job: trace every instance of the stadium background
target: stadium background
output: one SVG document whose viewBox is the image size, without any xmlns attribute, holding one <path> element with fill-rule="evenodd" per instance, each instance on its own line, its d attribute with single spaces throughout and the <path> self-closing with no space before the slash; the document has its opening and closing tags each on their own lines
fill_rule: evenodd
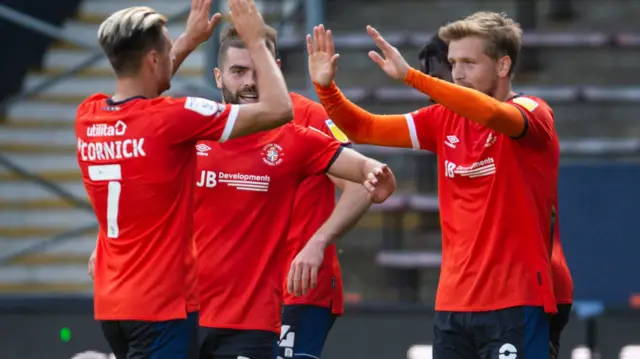
<svg viewBox="0 0 640 359">
<path fill-rule="evenodd" d="M 637 117 L 640 109 L 640 1 L 505 0 L 258 0 L 266 20 L 280 30 L 279 53 L 290 89 L 306 94 L 309 87 L 303 38 L 309 27 L 322 22 L 333 28 L 341 58 L 337 81 L 348 97 L 375 113 L 403 113 L 426 105 L 426 97 L 388 79 L 364 54 L 373 46 L 363 29 L 366 24 L 375 25 L 416 67 L 418 51 L 440 25 L 479 10 L 504 11 L 517 18 L 525 30 L 524 51 L 516 80 L 516 90 L 545 98 L 553 106 L 563 149 L 560 183 L 560 213 L 561 237 L 576 286 L 576 311 L 564 338 L 561 358 L 587 358 L 589 347 L 606 359 L 640 357 L 640 306 L 640 230 L 637 225 L 640 175 L 640 122 Z M 0 331 L 0 358 L 66 358 L 86 350 L 108 351 L 96 323 L 91 320 L 91 282 L 86 273 L 86 262 L 95 242 L 95 222 L 76 166 L 72 125 L 76 105 L 90 93 L 113 91 L 113 77 L 108 64 L 97 48 L 95 36 L 98 24 L 109 14 L 124 7 L 146 4 L 173 19 L 168 28 L 174 37 L 181 32 L 190 2 L 163 0 L 1 0 L 0 5 L 0 75 Z M 382 206 L 375 207 L 339 245 L 348 302 L 347 314 L 334 328 L 325 353 L 328 358 L 364 357 L 374 359 L 427 358 L 417 345 L 428 345 L 432 335 L 431 319 L 440 255 L 434 157 L 426 153 L 359 146 L 361 151 L 389 163 L 398 176 L 400 192 Z M 216 45 L 213 41 L 200 47 L 183 65 L 170 92 L 175 95 L 194 94 L 218 99 L 210 70 L 215 64 Z M 60 335 L 63 328 L 68 328 L 72 336 Z"/>
</svg>

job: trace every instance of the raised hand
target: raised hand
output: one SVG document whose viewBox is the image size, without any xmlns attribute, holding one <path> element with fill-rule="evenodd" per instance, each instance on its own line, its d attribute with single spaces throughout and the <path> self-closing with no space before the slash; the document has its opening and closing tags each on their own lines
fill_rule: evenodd
<svg viewBox="0 0 640 359">
<path fill-rule="evenodd" d="M 212 0 L 192 0 L 191 9 L 187 21 L 185 34 L 189 39 L 192 42 L 197 45 L 206 41 L 210 38 L 215 28 L 220 21 L 222 16 L 219 12 L 210 17 L 209 15 L 211 10 Z"/>
<path fill-rule="evenodd" d="M 238 33 L 244 42 L 249 47 L 265 41 L 265 23 L 253 0 L 228 0 L 228 4 L 232 21 L 235 26 Z"/>
<path fill-rule="evenodd" d="M 396 183 L 394 175 L 387 165 L 383 165 L 378 167 L 368 174 L 367 179 L 363 184 L 370 194 L 372 203 L 382 203 L 396 191 Z"/>
<path fill-rule="evenodd" d="M 403 81 L 409 70 L 410 66 L 395 47 L 388 43 L 376 29 L 370 26 L 367 26 L 367 31 L 369 35 L 374 41 L 384 57 L 374 51 L 370 51 L 368 55 L 387 75 L 397 80 Z"/>
<path fill-rule="evenodd" d="M 306 35 L 307 48 L 309 59 L 309 71 L 311 79 L 313 82 L 322 86 L 327 86 L 333 81 L 337 68 L 337 62 L 340 55 L 335 53 L 333 38 L 330 30 L 325 30 L 324 25 L 314 27 L 313 39 L 311 35 Z"/>
</svg>

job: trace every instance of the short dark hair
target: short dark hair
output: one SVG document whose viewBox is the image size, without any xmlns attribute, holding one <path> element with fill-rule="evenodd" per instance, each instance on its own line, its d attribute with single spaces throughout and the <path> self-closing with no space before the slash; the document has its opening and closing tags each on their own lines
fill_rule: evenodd
<svg viewBox="0 0 640 359">
<path fill-rule="evenodd" d="M 218 63 L 223 64 L 226 59 L 226 55 L 229 48 L 245 48 L 245 44 L 239 35 L 234 25 L 229 25 L 222 33 L 220 37 L 220 42 L 218 54 Z M 277 59 L 277 30 L 271 26 L 265 25 L 265 34 L 267 46 Z"/>
<path fill-rule="evenodd" d="M 107 56 L 117 76 L 135 75 L 141 66 L 143 56 L 153 49 L 160 51 L 166 46 L 163 31 L 167 19 L 149 7 L 131 7 L 117 12 L 109 16 L 101 25 L 98 31 L 98 37 L 100 45 Z"/>
<path fill-rule="evenodd" d="M 418 56 L 419 60 L 424 60 L 428 65 L 428 58 L 435 58 L 443 63 L 448 64 L 448 47 L 447 43 L 442 40 L 436 33 L 429 41 L 421 50 Z"/>
</svg>

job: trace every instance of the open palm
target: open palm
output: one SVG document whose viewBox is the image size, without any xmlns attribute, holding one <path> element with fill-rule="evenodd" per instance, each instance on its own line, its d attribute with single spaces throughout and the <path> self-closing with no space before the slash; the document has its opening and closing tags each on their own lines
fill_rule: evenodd
<svg viewBox="0 0 640 359">
<path fill-rule="evenodd" d="M 313 82 L 322 86 L 327 86 L 333 81 L 337 68 L 337 63 L 339 56 L 335 51 L 332 35 L 330 30 L 325 30 L 323 25 L 315 26 L 313 36 L 307 35 L 306 39 L 309 58 L 309 71 L 311 79 Z"/>
<path fill-rule="evenodd" d="M 370 51 L 368 55 L 387 75 L 397 80 L 403 81 L 407 74 L 410 68 L 408 64 L 397 49 L 387 42 L 377 30 L 371 26 L 367 26 L 367 33 L 374 41 L 382 53 L 382 56 L 374 51 Z"/>
</svg>

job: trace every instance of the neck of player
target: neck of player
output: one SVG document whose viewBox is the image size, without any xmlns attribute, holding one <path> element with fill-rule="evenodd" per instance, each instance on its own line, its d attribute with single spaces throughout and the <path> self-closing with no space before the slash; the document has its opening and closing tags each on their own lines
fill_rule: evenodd
<svg viewBox="0 0 640 359">
<path fill-rule="evenodd" d="M 119 78 L 117 81 L 115 92 L 111 99 L 116 102 L 139 96 L 142 96 L 146 98 L 154 98 L 159 95 L 157 87 L 154 85 L 153 81 L 145 81 L 141 79 L 133 78 Z"/>
<path fill-rule="evenodd" d="M 494 98 L 497 100 L 502 101 L 506 101 L 516 96 L 517 95 L 512 89 L 511 83 L 509 80 L 508 82 L 504 82 L 503 86 L 498 85 L 498 86 L 494 94 Z"/>
</svg>

